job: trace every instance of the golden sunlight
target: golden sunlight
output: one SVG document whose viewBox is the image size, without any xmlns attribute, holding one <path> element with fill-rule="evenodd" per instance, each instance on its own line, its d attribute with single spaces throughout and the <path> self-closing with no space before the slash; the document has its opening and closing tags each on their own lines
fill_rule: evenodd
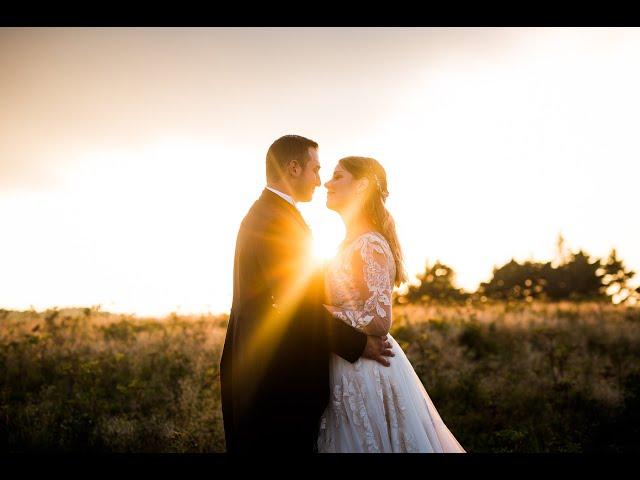
<svg viewBox="0 0 640 480">
<path fill-rule="evenodd" d="M 312 202 L 306 203 L 299 203 L 298 207 L 312 229 L 313 243 L 312 242 L 313 261 L 317 264 L 323 263 L 331 258 L 337 253 L 338 247 L 344 238 L 345 232 L 344 226 L 337 213 L 327 209 L 325 204 L 326 200 L 326 194 L 323 187 L 315 193 Z"/>
<path fill-rule="evenodd" d="M 336 243 L 335 237 L 331 238 L 330 232 L 324 232 L 323 230 L 322 234 L 313 238 L 313 245 L 312 250 L 315 263 L 321 263 L 332 258 L 337 252 L 339 240 Z"/>
</svg>

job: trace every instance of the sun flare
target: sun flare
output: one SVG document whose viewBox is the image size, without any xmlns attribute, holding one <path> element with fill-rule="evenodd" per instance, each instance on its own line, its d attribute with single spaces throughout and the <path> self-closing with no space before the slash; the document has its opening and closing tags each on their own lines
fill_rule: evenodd
<svg viewBox="0 0 640 480">
<path fill-rule="evenodd" d="M 344 238 L 345 232 L 344 227 L 337 214 L 328 210 L 319 200 L 309 205 L 300 205 L 300 209 L 303 213 L 309 224 L 312 230 L 312 253 L 314 263 L 319 264 L 323 263 L 335 256 L 338 250 L 339 245 Z"/>
<path fill-rule="evenodd" d="M 323 235 L 318 238 L 314 236 L 312 249 L 313 255 L 313 259 L 315 263 L 322 263 L 334 257 L 337 252 L 338 244 L 332 240 L 330 241 Z"/>
</svg>

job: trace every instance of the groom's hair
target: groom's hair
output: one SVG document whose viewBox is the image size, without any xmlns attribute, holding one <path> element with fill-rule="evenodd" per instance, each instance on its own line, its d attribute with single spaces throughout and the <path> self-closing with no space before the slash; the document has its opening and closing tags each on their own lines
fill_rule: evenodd
<svg viewBox="0 0 640 480">
<path fill-rule="evenodd" d="M 304 137 L 296 135 L 286 135 L 276 139 L 269 148 L 266 157 L 266 172 L 267 182 L 279 180 L 290 161 L 297 160 L 303 169 L 309 159 L 309 147 L 318 149 L 318 144 L 314 141 Z"/>
</svg>

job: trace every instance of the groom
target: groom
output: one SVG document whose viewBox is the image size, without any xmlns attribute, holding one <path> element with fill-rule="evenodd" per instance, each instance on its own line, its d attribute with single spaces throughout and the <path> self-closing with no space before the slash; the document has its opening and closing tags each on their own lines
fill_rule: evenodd
<svg viewBox="0 0 640 480">
<path fill-rule="evenodd" d="M 267 151 L 266 166 L 267 186 L 242 221 L 236 241 L 233 300 L 220 366 L 222 409 L 227 451 L 231 453 L 275 451 L 309 453 L 315 451 L 320 418 L 329 400 L 329 362 L 331 351 L 352 363 L 361 357 L 370 358 L 388 366 L 387 356 L 393 356 L 385 337 L 368 336 L 331 316 L 322 305 L 324 294 L 322 273 L 310 264 L 311 233 L 295 204 L 311 200 L 315 187 L 320 186 L 318 151 L 318 143 L 300 136 L 286 135 L 276 140 Z"/>
</svg>

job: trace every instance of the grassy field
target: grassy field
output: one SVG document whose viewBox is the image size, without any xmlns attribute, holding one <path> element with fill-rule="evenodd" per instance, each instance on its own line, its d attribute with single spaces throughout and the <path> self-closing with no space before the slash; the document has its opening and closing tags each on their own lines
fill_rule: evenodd
<svg viewBox="0 0 640 480">
<path fill-rule="evenodd" d="M 403 347 L 448 427 L 468 452 L 640 452 L 640 308 L 596 304 L 512 304 L 469 306 L 424 305 L 395 307 L 392 334 Z M 227 321 L 226 316 L 170 317 L 159 319 L 110 314 L 94 309 L 59 310 L 16 312 L 0 310 L 0 451 L 189 452 L 223 452 L 225 448 L 220 409 L 218 367 Z"/>
</svg>

